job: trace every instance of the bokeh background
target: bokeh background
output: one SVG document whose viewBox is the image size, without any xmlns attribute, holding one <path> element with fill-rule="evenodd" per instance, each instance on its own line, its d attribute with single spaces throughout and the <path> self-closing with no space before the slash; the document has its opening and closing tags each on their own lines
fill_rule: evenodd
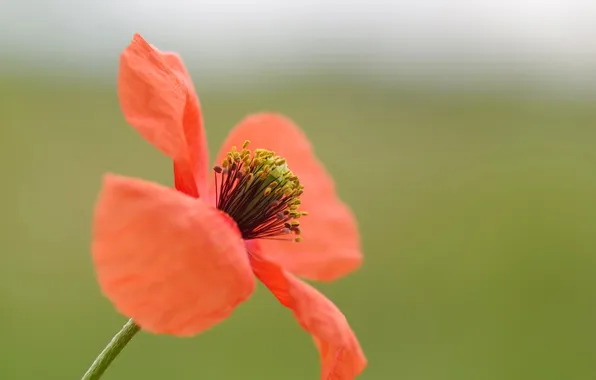
<svg viewBox="0 0 596 380">
<path fill-rule="evenodd" d="M 596 378 L 596 3 L 585 0 L 448 0 L 347 2 L 338 0 L 170 1 L 4 1 L 0 6 L 0 379 L 77 379 L 125 321 L 99 293 L 89 255 L 90 221 L 102 174 L 110 171 L 172 184 L 171 162 L 139 137 L 122 119 L 115 91 L 118 56 L 136 31 L 161 49 L 179 51 L 190 68 L 202 101 L 212 158 L 230 127 L 251 111 L 272 110 L 288 114 L 307 131 L 319 155 L 335 178 L 342 198 L 354 209 L 361 227 L 366 262 L 358 272 L 332 284 L 316 285 L 341 308 L 359 337 L 370 363 L 361 379 L 444 380 L 585 380 Z M 139 333 L 104 376 L 108 379 L 318 379 L 318 356 L 310 338 L 262 286 L 228 321 L 195 338 L 183 339 Z"/>
</svg>

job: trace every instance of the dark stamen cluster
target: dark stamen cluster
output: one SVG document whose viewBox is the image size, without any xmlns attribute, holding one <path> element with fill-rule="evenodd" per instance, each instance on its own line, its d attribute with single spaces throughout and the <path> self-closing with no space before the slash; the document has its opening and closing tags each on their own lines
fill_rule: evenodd
<svg viewBox="0 0 596 380">
<path fill-rule="evenodd" d="M 301 241 L 301 233 L 298 219 L 308 214 L 298 210 L 303 187 L 296 176 L 288 169 L 285 160 L 269 150 L 256 149 L 253 153 L 247 148 L 250 142 L 246 141 L 239 153 L 234 146 L 221 165 L 214 167 L 216 191 L 216 204 L 217 208 L 227 213 L 237 224 L 245 240 L 263 238 L 282 238 L 287 235 L 287 240 Z"/>
</svg>

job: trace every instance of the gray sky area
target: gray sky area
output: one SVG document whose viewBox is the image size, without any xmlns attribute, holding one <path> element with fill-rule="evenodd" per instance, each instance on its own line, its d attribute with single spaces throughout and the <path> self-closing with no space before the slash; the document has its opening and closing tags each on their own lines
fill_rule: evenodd
<svg viewBox="0 0 596 380">
<path fill-rule="evenodd" d="M 21 63 L 47 68 L 58 67 L 74 69 L 79 73 L 111 73 L 115 71 L 118 54 L 135 32 L 140 32 L 153 44 L 165 50 L 178 50 L 192 70 L 210 78 L 258 78 L 327 68 L 385 82 L 407 77 L 461 83 L 468 77 L 514 75 L 553 86 L 596 87 L 596 0 L 388 0 L 382 1 L 300 0 L 205 1 L 197 0 L 109 0 L 105 1 L 67 0 L 0 0 L 0 68 L 12 68 Z"/>
</svg>

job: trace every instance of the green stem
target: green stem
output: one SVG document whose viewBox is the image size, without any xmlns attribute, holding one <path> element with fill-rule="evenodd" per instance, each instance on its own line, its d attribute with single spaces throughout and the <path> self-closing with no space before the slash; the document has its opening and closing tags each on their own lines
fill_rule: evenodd
<svg viewBox="0 0 596 380">
<path fill-rule="evenodd" d="M 140 328 L 131 318 L 114 337 L 98 356 L 80 380 L 96 380 L 100 378 L 112 362 L 140 329 Z"/>
</svg>

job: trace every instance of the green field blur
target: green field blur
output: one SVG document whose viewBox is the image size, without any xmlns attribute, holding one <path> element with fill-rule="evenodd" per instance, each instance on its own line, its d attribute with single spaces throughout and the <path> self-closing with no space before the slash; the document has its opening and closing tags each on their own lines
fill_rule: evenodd
<svg viewBox="0 0 596 380">
<path fill-rule="evenodd" d="M 307 131 L 320 157 L 336 179 L 340 195 L 354 210 L 360 222 L 366 259 L 361 270 L 335 283 L 316 285 L 342 309 L 358 336 L 370 363 L 361 379 L 440 380 L 581 380 L 596 379 L 596 103 L 587 101 L 522 100 L 512 96 L 452 95 L 445 93 L 383 89 L 332 82 L 308 81 L 300 85 L 259 92 L 223 93 L 200 92 L 212 158 L 230 127 L 251 111 L 271 110 L 286 113 Z M 23 77 L 0 79 L 1 237 L 0 244 L 0 379 L 78 379 L 125 320 L 99 292 L 89 255 L 91 213 L 103 173 L 109 171 L 172 184 L 171 162 L 138 136 L 121 115 L 113 83 L 48 81 Z M 104 379 L 318 379 L 318 356 L 310 337 L 303 332 L 290 314 L 261 285 L 254 296 L 239 308 L 229 320 L 190 340 L 140 333 L 106 373 Z"/>
</svg>

